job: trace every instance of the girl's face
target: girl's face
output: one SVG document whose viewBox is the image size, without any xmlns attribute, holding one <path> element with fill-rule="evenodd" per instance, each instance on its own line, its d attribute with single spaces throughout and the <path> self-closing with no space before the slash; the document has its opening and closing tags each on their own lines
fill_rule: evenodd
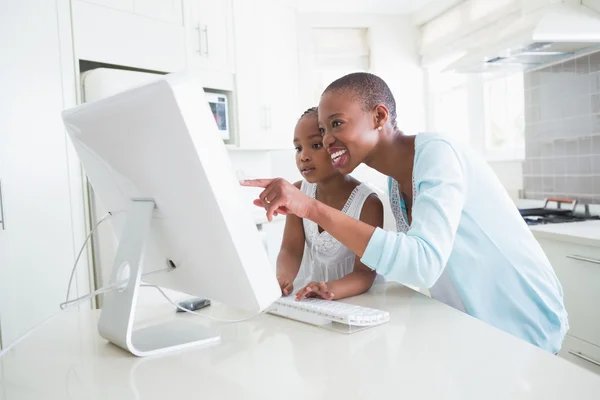
<svg viewBox="0 0 600 400">
<path fill-rule="evenodd" d="M 378 123 L 375 112 L 365 112 L 360 102 L 351 94 L 339 91 L 331 91 L 323 94 L 319 106 L 319 127 L 323 136 L 323 144 L 329 153 L 333 167 L 345 175 L 350 173 L 360 164 L 367 161 L 370 153 L 377 143 L 379 135 L 377 129 Z"/>
<path fill-rule="evenodd" d="M 337 172 L 332 165 L 330 156 L 323 146 L 323 139 L 319 129 L 317 117 L 314 113 L 310 113 L 301 118 L 298 122 L 295 129 L 293 142 L 296 150 L 296 163 L 298 168 L 305 180 L 311 183 L 315 183 L 323 181 L 335 175 Z"/>
</svg>

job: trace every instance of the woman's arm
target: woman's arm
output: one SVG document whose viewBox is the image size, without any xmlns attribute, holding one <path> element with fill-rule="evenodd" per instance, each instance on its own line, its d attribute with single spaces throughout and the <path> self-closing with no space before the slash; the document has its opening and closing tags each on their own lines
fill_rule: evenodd
<svg viewBox="0 0 600 400">
<path fill-rule="evenodd" d="M 256 204 L 262 203 L 267 209 L 267 216 L 272 215 L 275 211 L 293 213 L 311 219 L 360 257 L 362 262 L 382 275 L 396 281 L 421 287 L 431 287 L 437 280 L 443 271 L 452 251 L 456 232 L 463 208 L 466 188 L 461 164 L 451 144 L 437 138 L 425 144 L 416 163 L 415 170 L 419 170 L 418 182 L 415 182 L 419 194 L 412 209 L 412 224 L 407 234 L 384 231 L 357 220 L 321 203 L 314 201 L 295 189 L 292 185 L 282 180 L 259 180 L 242 183 L 251 186 L 263 186 L 274 201 L 265 203 L 263 194 Z"/>
</svg>

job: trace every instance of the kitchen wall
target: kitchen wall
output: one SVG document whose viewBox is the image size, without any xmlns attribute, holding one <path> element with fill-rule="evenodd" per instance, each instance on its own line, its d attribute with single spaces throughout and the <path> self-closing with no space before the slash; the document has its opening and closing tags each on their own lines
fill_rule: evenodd
<svg viewBox="0 0 600 400">
<path fill-rule="evenodd" d="M 600 203 L 600 51 L 592 54 L 527 73 L 525 77 L 526 132 L 526 158 L 523 168 L 524 190 L 526 198 L 539 199 L 556 196 L 574 198 L 586 203 Z"/>
</svg>

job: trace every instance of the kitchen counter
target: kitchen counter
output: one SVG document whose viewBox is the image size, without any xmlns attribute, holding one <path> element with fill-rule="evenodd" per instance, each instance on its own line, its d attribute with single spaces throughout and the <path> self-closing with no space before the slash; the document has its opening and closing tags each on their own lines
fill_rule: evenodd
<svg viewBox="0 0 600 400">
<path fill-rule="evenodd" d="M 534 225 L 530 225 L 530 228 L 536 238 L 540 238 L 593 246 L 600 247 L 600 220 L 589 220 L 591 221 L 560 223 Z M 544 201 L 539 200 L 519 199 L 514 202 L 519 209 L 536 208 L 540 208 L 544 206 Z M 590 205 L 590 212 L 595 215 L 599 214 L 598 205 Z"/>
<path fill-rule="evenodd" d="M 529 226 L 530 228 L 536 238 L 542 238 L 567 242 L 578 244 L 600 247 L 600 220 L 576 222 L 536 225 Z"/>
<path fill-rule="evenodd" d="M 343 334 L 270 315 L 262 315 L 243 323 L 214 325 L 204 319 L 176 313 L 168 304 L 141 308 L 135 323 L 161 322 L 170 319 L 185 319 L 195 324 L 214 326 L 222 333 L 221 343 L 205 348 L 195 348 L 169 355 L 146 358 L 137 358 L 106 342 L 97 333 L 98 310 L 67 311 L 37 330 L 0 360 L 0 396 L 3 400 L 84 398 L 89 399 L 152 399 L 189 398 L 262 400 L 284 398 L 288 400 L 318 398 L 347 400 L 370 399 L 515 399 L 597 399 L 600 392 L 600 376 L 401 285 L 387 284 L 375 286 L 365 294 L 345 301 L 390 311 L 391 321 L 384 325 L 352 334 Z M 201 312 L 220 318 L 240 318 L 241 314 L 217 303 Z"/>
</svg>

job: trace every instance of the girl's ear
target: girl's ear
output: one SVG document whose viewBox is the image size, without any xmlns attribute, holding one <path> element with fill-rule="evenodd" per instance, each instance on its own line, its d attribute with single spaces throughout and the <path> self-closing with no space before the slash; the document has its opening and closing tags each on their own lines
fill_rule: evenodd
<svg viewBox="0 0 600 400">
<path fill-rule="evenodd" d="M 375 129 L 382 127 L 388 122 L 389 118 L 389 111 L 385 105 L 381 104 L 375 107 L 373 111 L 374 125 Z"/>
</svg>

